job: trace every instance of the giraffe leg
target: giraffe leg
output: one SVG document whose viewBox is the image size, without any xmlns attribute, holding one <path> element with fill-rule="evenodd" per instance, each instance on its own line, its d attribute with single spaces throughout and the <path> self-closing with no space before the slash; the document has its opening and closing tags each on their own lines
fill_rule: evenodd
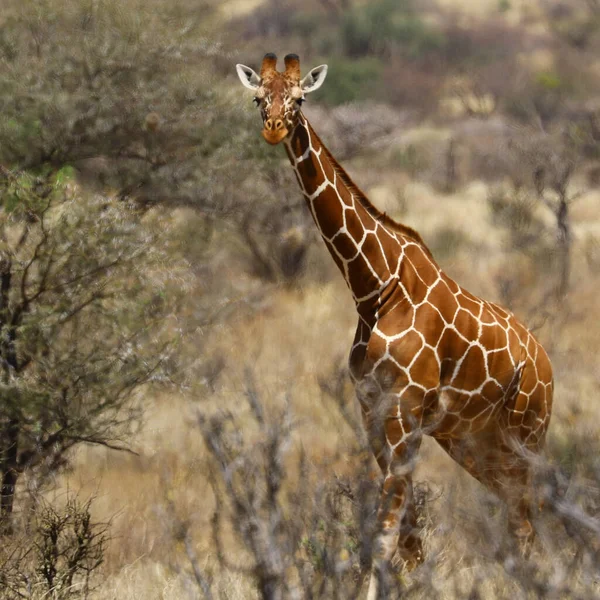
<svg viewBox="0 0 600 600">
<path fill-rule="evenodd" d="M 532 492 L 531 487 L 531 465 L 523 452 L 515 448 L 515 444 L 506 445 L 502 443 L 500 434 L 491 437 L 487 432 L 483 434 L 474 434 L 471 439 L 456 440 L 446 439 L 437 439 L 437 441 L 448 454 L 475 478 L 506 502 L 508 509 L 508 529 L 516 541 L 524 557 L 529 554 L 534 538 L 534 531 L 531 521 Z M 481 448 L 488 448 L 487 452 L 482 453 Z"/>
<path fill-rule="evenodd" d="M 374 449 L 385 446 L 385 453 L 380 452 L 378 461 L 383 468 L 383 458 L 387 459 L 387 466 L 384 473 L 384 481 L 378 514 L 378 527 L 373 546 L 373 555 L 371 579 L 369 585 L 368 600 L 387 597 L 385 590 L 385 577 L 389 570 L 396 550 L 408 569 L 416 567 L 423 559 L 422 545 L 416 527 L 416 517 L 413 497 L 412 474 L 421 439 L 420 432 L 416 426 L 415 412 L 409 406 L 402 402 L 395 406 L 385 418 L 380 437 L 372 442 Z"/>
<path fill-rule="evenodd" d="M 548 394 L 546 386 L 538 384 L 538 373 L 533 371 L 529 365 L 523 372 L 521 387 L 512 404 L 508 406 L 507 422 L 500 443 L 501 453 L 499 473 L 502 488 L 501 493 L 506 500 L 509 510 L 509 529 L 516 539 L 523 555 L 528 556 L 535 536 L 535 532 L 531 521 L 534 498 L 532 483 L 532 474 L 535 458 L 543 449 L 549 419 L 551 398 Z M 534 388 L 528 394 L 523 390 Z"/>
<path fill-rule="evenodd" d="M 499 466 L 490 487 L 495 487 L 499 495 L 506 501 L 508 508 L 508 523 L 509 531 L 515 539 L 523 556 L 528 556 L 535 537 L 535 532 L 531 521 L 532 515 L 532 508 L 531 464 L 522 453 L 503 447 Z"/>
</svg>

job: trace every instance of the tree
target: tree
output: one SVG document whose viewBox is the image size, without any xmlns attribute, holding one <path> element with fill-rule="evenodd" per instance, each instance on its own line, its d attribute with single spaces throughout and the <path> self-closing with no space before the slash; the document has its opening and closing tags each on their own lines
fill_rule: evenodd
<svg viewBox="0 0 600 600">
<path fill-rule="evenodd" d="M 582 194 L 573 190 L 573 180 L 581 153 L 574 136 L 567 130 L 554 133 L 541 132 L 528 138 L 517 140 L 513 147 L 515 151 L 515 159 L 521 163 L 519 169 L 525 169 L 524 181 L 535 190 L 536 199 L 551 211 L 556 223 L 556 235 L 557 281 L 554 289 L 557 299 L 562 299 L 569 291 L 570 283 L 572 244 L 572 228 L 569 210 L 571 205 Z"/>
<path fill-rule="evenodd" d="M 41 477 L 66 463 L 66 451 L 82 442 L 122 448 L 118 440 L 136 425 L 140 410 L 134 401 L 136 390 L 147 383 L 160 378 L 172 350 L 171 337 L 164 332 L 165 315 L 170 308 L 159 272 L 166 257 L 155 237 L 126 203 L 99 195 L 85 195 L 69 180 L 68 171 L 37 178 L 2 169 L 0 180 L 0 475 L 1 481 L 0 518 L 10 530 L 17 479 L 25 470 L 33 470 Z"/>
<path fill-rule="evenodd" d="M 118 190 L 123 197 L 135 197 L 144 202 L 201 203 L 202 199 L 201 173 L 197 168 L 198 159 L 215 149 L 222 140 L 201 130 L 208 117 L 208 108 L 217 109 L 220 101 L 212 93 L 209 75 L 211 42 L 204 34 L 205 22 L 211 11 L 208 5 L 151 2 L 122 4 L 111 0 L 83 2 L 25 2 L 26 8 L 9 8 L 0 25 L 0 81 L 2 117 L 0 124 L 0 162 L 23 169 L 38 169 L 46 164 L 58 169 L 71 164 L 87 177 L 87 181 Z M 205 19 L 197 18 L 200 10 Z"/>
<path fill-rule="evenodd" d="M 99 190 L 111 189 L 113 194 L 144 208 L 155 206 L 188 207 L 197 211 L 207 241 L 213 231 L 244 242 L 249 270 L 268 280 L 292 279 L 302 271 L 307 244 L 303 230 L 309 216 L 300 206 L 291 170 L 282 181 L 280 152 L 256 141 L 257 110 L 250 99 L 233 96 L 224 82 L 225 74 L 234 77 L 235 58 L 215 39 L 214 26 L 216 1 L 208 0 L 201 3 L 181 0 L 165 3 L 160 0 L 133 0 L 124 4 L 113 0 L 37 2 L 8 0 L 9 6 L 0 21 L 0 164 L 35 172 L 73 167 L 81 184 Z M 294 206 L 281 204 L 281 189 L 293 190 Z"/>
</svg>

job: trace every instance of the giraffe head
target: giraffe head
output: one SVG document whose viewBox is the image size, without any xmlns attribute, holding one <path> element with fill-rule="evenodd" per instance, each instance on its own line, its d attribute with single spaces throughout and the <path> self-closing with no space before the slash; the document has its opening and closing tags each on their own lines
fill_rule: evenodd
<svg viewBox="0 0 600 600">
<path fill-rule="evenodd" d="M 301 81 L 300 74 L 299 56 L 289 53 L 285 58 L 285 72 L 279 72 L 276 67 L 277 58 L 273 53 L 269 53 L 264 56 L 259 76 L 252 68 L 238 63 L 236 67 L 239 78 L 244 86 L 254 91 L 254 101 L 260 110 L 263 121 L 262 135 L 267 142 L 274 145 L 279 143 L 293 131 L 298 121 L 301 106 L 306 94 L 316 90 L 321 86 L 325 79 L 327 71 L 327 65 L 322 65 L 312 69 Z"/>
</svg>

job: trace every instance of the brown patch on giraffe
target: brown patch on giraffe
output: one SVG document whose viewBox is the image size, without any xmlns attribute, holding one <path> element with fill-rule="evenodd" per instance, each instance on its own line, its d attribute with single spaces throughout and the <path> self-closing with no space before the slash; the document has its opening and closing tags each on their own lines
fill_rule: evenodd
<svg viewBox="0 0 600 600">
<path fill-rule="evenodd" d="M 426 253 L 421 246 L 411 243 L 405 247 L 405 253 L 417 271 L 420 278 L 426 286 L 431 287 L 439 277 L 439 270 Z"/>
<path fill-rule="evenodd" d="M 357 248 L 354 242 L 346 233 L 341 233 L 336 235 L 332 242 L 332 243 L 345 260 L 350 260 L 357 256 Z"/>
<path fill-rule="evenodd" d="M 504 320 L 507 320 L 510 316 L 508 312 L 504 309 L 495 303 L 489 302 L 488 304 L 492 310 L 496 313 L 497 316 Z"/>
<path fill-rule="evenodd" d="M 523 370 L 523 372 L 520 383 L 520 391 L 525 394 L 531 395 L 539 383 L 534 371 L 533 370 L 533 365 L 529 362 Z"/>
<path fill-rule="evenodd" d="M 462 291 L 462 290 L 458 284 L 452 279 L 444 275 L 443 276 L 443 277 L 445 281 L 448 286 L 450 291 L 452 294 L 456 294 L 460 291 Z"/>
<path fill-rule="evenodd" d="M 454 322 L 455 327 L 466 337 L 469 339 L 478 340 L 479 322 L 475 316 L 461 306 L 456 314 Z"/>
<path fill-rule="evenodd" d="M 297 167 L 298 171 L 304 182 L 305 192 L 310 195 L 313 195 L 317 190 L 326 180 L 322 170 L 319 167 L 315 156 L 312 152 L 307 159 L 301 162 Z"/>
<path fill-rule="evenodd" d="M 374 233 L 366 234 L 365 240 L 362 245 L 361 250 L 382 279 L 386 279 L 389 274 L 381 247 Z"/>
<path fill-rule="evenodd" d="M 389 346 L 389 352 L 399 364 L 406 365 L 411 362 L 413 358 L 423 347 L 423 341 L 416 331 L 410 330 L 407 334 L 400 338 L 391 342 Z"/>
<path fill-rule="evenodd" d="M 350 210 L 345 210 L 345 221 L 346 227 L 350 235 L 357 244 L 362 238 L 364 234 L 364 229 L 360 220 L 354 211 Z"/>
<path fill-rule="evenodd" d="M 408 338 L 418 338 L 419 343 L 421 343 L 421 339 L 415 331 L 411 330 L 413 321 L 414 312 L 414 308 L 404 297 L 401 302 L 392 306 L 391 310 L 384 315 L 380 316 L 377 323 L 378 330 L 385 336 L 390 336 L 399 335 L 403 332 L 409 330 L 401 339 Z M 394 344 L 401 340 L 395 340 Z"/>
<path fill-rule="evenodd" d="M 358 297 L 362 297 L 368 295 L 370 291 L 379 286 L 379 283 L 370 271 L 368 261 L 360 254 L 348 263 L 348 282 L 355 295 Z"/>
<path fill-rule="evenodd" d="M 401 279 L 407 291 L 407 293 L 412 304 L 420 304 L 424 299 L 427 293 L 428 289 L 427 287 L 423 285 L 413 265 L 410 261 L 403 260 L 401 267 Z"/>
<path fill-rule="evenodd" d="M 382 317 L 384 315 L 395 309 L 398 304 L 404 303 L 408 303 L 408 300 L 395 279 L 392 279 L 380 292 L 377 303 L 378 307 L 377 311 L 378 317 Z"/>
<path fill-rule="evenodd" d="M 389 291 L 386 295 L 387 287 L 380 297 L 386 296 L 382 305 L 377 308 L 377 319 L 381 324 L 385 324 L 389 323 L 391 319 L 399 319 L 403 324 L 405 329 L 411 327 L 414 311 L 414 309 L 402 290 L 395 281 L 389 286 Z"/>
<path fill-rule="evenodd" d="M 367 359 L 371 362 L 375 362 L 385 354 L 387 350 L 387 341 L 376 333 L 373 333 L 370 337 L 367 346 L 366 353 Z"/>
<path fill-rule="evenodd" d="M 379 222 L 376 215 L 369 211 L 368 207 L 367 207 L 361 202 L 357 198 L 356 207 L 356 213 L 361 221 L 363 226 L 366 230 L 375 232 L 377 229 L 377 225 Z"/>
<path fill-rule="evenodd" d="M 305 128 L 301 127 L 297 127 L 292 138 L 291 143 L 292 150 L 294 155 L 295 159 L 299 159 L 303 154 L 305 149 L 309 147 L 309 136 L 308 132 Z"/>
<path fill-rule="evenodd" d="M 485 356 L 482 350 L 479 346 L 471 346 L 465 354 L 457 374 L 452 379 L 452 386 L 467 390 L 472 390 L 476 389 L 482 385 L 486 378 L 486 361 Z"/>
<path fill-rule="evenodd" d="M 514 376 L 515 367 L 511 359 L 511 356 L 508 350 L 503 350 L 498 352 L 488 353 L 488 366 L 490 373 L 498 382 L 502 387 L 506 390 Z"/>
<path fill-rule="evenodd" d="M 333 211 L 340 210 L 339 205 L 337 198 L 330 187 L 327 187 L 321 194 L 312 201 L 312 204 L 315 214 L 322 214 Z M 318 224 L 323 236 L 329 240 L 340 230 L 340 219 L 334 218 L 327 219 L 320 219 Z"/>
<path fill-rule="evenodd" d="M 400 245 L 397 239 L 379 222 L 376 228 L 377 233 L 382 240 L 384 247 L 388 248 L 393 248 L 394 252 L 400 253 Z"/>
<path fill-rule="evenodd" d="M 480 321 L 485 325 L 492 325 L 498 322 L 493 313 L 490 309 L 487 303 L 484 303 L 483 310 L 481 314 Z"/>
<path fill-rule="evenodd" d="M 513 328 L 508 328 L 507 332 L 508 338 L 508 346 L 513 356 L 520 356 L 521 352 L 521 343 L 519 338 Z"/>
<path fill-rule="evenodd" d="M 374 313 L 373 306 L 374 302 L 372 298 L 362 301 L 356 303 L 356 309 L 360 320 L 364 321 L 371 329 L 374 328 L 377 322 L 377 318 Z"/>
<path fill-rule="evenodd" d="M 401 257 L 397 255 L 392 251 L 390 251 L 390 246 L 385 244 L 385 240 L 382 241 L 384 250 L 389 268 L 390 274 L 395 274 L 398 272 L 400 265 Z M 396 282 L 395 282 L 398 289 L 400 289 Z"/>
<path fill-rule="evenodd" d="M 521 340 L 525 342 L 530 335 L 529 331 L 512 315 L 510 318 L 510 323 Z"/>
<path fill-rule="evenodd" d="M 527 338 L 527 349 L 530 356 L 533 360 L 535 360 L 537 356 L 538 347 L 539 345 L 535 339 L 532 335 L 528 335 Z"/>
<path fill-rule="evenodd" d="M 434 285 L 429 294 L 428 299 L 428 303 L 434 305 L 439 309 L 443 319 L 448 323 L 452 323 L 459 307 L 457 300 L 450 291 L 444 281 L 440 280 Z"/>
<path fill-rule="evenodd" d="M 506 349 L 510 352 L 509 339 L 507 330 L 499 324 L 494 325 L 496 326 L 482 327 L 482 334 L 481 338 L 486 347 L 492 349 Z"/>
<path fill-rule="evenodd" d="M 452 372 L 457 358 L 463 356 L 467 351 L 470 345 L 464 339 L 460 337 L 456 330 L 447 327 L 442 334 L 437 347 L 438 357 L 443 361 L 441 377 L 444 379 L 444 371 L 449 371 L 450 376 Z M 448 361 L 443 360 L 448 357 Z"/>
<path fill-rule="evenodd" d="M 460 305 L 465 308 L 475 316 L 478 317 L 481 310 L 481 301 L 476 298 L 471 294 L 465 290 L 461 290 L 462 294 L 459 298 Z"/>
<path fill-rule="evenodd" d="M 418 330 L 422 332 L 425 337 L 431 346 L 436 346 L 444 330 L 446 325 L 439 312 L 431 304 L 427 303 L 420 306 L 416 309 L 415 326 Z"/>
<path fill-rule="evenodd" d="M 335 179 L 335 175 L 334 170 L 330 162 L 326 160 L 320 160 L 324 174 L 327 180 L 333 185 Z"/>
<path fill-rule="evenodd" d="M 494 349 L 506 346 L 507 340 L 506 332 L 496 323 L 481 324 L 481 329 L 480 342 L 487 348 Z"/>
<path fill-rule="evenodd" d="M 433 388 L 439 383 L 440 367 L 436 353 L 429 346 L 424 346 L 419 353 L 415 361 L 410 368 L 410 375 L 412 380 L 417 382 L 426 388 Z"/>
<path fill-rule="evenodd" d="M 363 204 L 359 202 L 357 197 L 355 194 L 355 207 L 356 213 L 361 221 L 362 224 L 365 229 L 374 231 L 376 228 L 376 221 L 363 205 Z"/>
<path fill-rule="evenodd" d="M 488 381 L 483 387 L 481 393 L 482 397 L 490 400 L 498 397 L 503 394 L 504 388 L 495 381 Z"/>
<path fill-rule="evenodd" d="M 335 189 L 340 199 L 345 205 L 349 206 L 353 206 L 353 198 L 351 193 L 340 178 L 337 176 L 336 181 Z"/>
</svg>

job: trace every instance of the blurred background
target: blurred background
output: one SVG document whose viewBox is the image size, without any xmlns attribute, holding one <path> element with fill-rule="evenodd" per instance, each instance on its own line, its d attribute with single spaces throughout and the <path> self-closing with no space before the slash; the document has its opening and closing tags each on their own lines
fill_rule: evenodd
<svg viewBox="0 0 600 600">
<path fill-rule="evenodd" d="M 599 0 L 205 0 L 2 0 L 0 19 L 0 459 L 1 493 L 0 598 L 362 598 L 379 479 L 363 440 L 345 365 L 357 320 L 349 292 L 314 228 L 283 150 L 263 143 L 259 113 L 234 72 L 238 61 L 258 70 L 264 53 L 299 53 L 303 73 L 324 62 L 329 65 L 327 81 L 302 107 L 321 138 L 377 207 L 420 232 L 443 269 L 471 292 L 509 307 L 536 333 L 552 359 L 556 379 L 555 410 L 536 486 L 547 507 L 536 519 L 539 536 L 528 560 L 520 560 L 506 534 L 504 507 L 464 473 L 431 440 L 425 439 L 416 468 L 417 497 L 428 560 L 417 572 L 396 572 L 391 598 L 600 598 L 600 397 L 598 294 L 600 274 L 600 8 Z"/>
</svg>

